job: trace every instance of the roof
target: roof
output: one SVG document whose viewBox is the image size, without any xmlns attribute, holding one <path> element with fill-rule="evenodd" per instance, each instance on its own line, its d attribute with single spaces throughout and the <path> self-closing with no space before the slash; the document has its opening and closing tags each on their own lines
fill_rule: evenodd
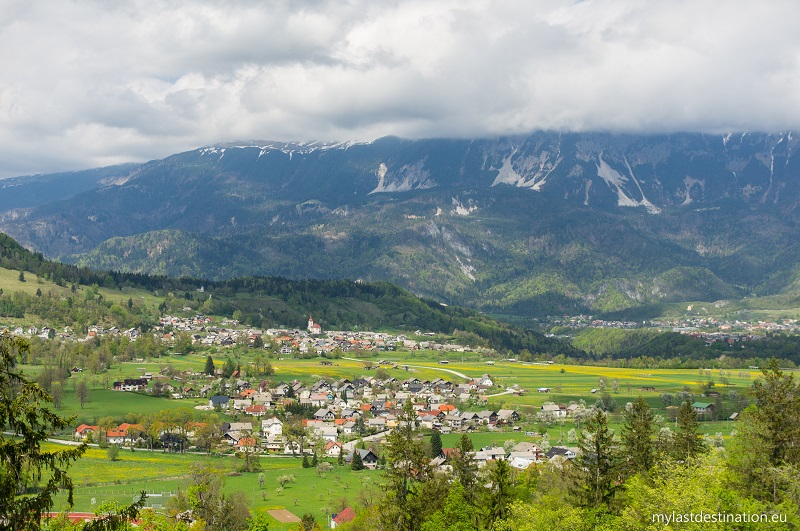
<svg viewBox="0 0 800 531">
<path fill-rule="evenodd" d="M 348 507 L 341 512 L 334 516 L 333 519 L 337 524 L 341 524 L 346 523 L 351 521 L 356 517 L 355 513 L 352 508 Z"/>
</svg>

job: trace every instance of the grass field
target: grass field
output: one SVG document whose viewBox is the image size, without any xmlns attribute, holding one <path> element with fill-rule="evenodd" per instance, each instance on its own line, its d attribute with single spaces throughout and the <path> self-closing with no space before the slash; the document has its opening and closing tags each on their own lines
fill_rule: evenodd
<svg viewBox="0 0 800 531">
<path fill-rule="evenodd" d="M 70 472 L 76 486 L 74 511 L 90 511 L 105 500 L 127 505 L 143 490 L 150 496 L 148 504 L 159 510 L 173 494 L 188 487 L 188 467 L 194 463 L 216 467 L 226 475 L 236 470 L 240 462 L 235 456 L 213 457 L 142 451 L 121 451 L 119 461 L 111 462 L 103 449 L 91 448 Z M 333 463 L 334 470 L 320 477 L 313 468 L 303 469 L 299 458 L 267 457 L 261 459 L 264 488 L 259 487 L 259 472 L 227 476 L 224 489 L 227 493 L 244 492 L 253 512 L 274 509 L 286 509 L 299 516 L 310 512 L 321 522 L 325 521 L 326 512 L 338 512 L 343 504 L 354 504 L 359 492 L 366 488 L 377 488 L 380 472 L 367 470 L 356 472 Z M 278 492 L 277 476 L 293 474 L 297 480 Z M 273 520 L 269 529 L 284 530 L 292 526 Z M 63 498 L 59 501 L 63 509 Z"/>
</svg>

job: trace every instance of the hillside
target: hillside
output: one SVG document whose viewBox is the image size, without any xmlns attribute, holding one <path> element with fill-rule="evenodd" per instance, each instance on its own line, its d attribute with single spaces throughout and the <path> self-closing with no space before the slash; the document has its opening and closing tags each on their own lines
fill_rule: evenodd
<svg viewBox="0 0 800 531">
<path fill-rule="evenodd" d="M 94 268 L 221 280 L 242 276 L 279 276 L 296 279 L 357 279 L 392 282 L 418 295 L 511 318 L 585 312 L 643 317 L 659 314 L 670 302 L 739 300 L 746 296 L 796 296 L 799 252 L 793 242 L 800 238 L 797 139 L 790 134 L 749 133 L 719 136 L 692 134 L 660 136 L 540 133 L 495 139 L 439 140 L 380 139 L 370 143 L 328 144 L 253 142 L 214 145 L 140 165 L 108 184 L 56 202 L 48 197 L 33 207 L 0 212 L 0 228 L 45 255 Z"/>
<path fill-rule="evenodd" d="M 185 277 L 175 278 L 113 272 L 100 272 L 52 262 L 26 250 L 9 237 L 0 234 L 0 322 L 16 323 L 26 319 L 36 319 L 37 323 L 82 330 L 92 324 L 112 324 L 121 328 L 153 326 L 161 312 L 181 313 L 201 311 L 213 315 L 231 317 L 236 313 L 245 325 L 262 328 L 283 327 L 303 329 L 310 314 L 326 329 L 349 330 L 353 329 L 427 331 L 456 336 L 467 344 L 489 346 L 498 350 L 518 352 L 526 348 L 529 352 L 580 356 L 581 352 L 560 341 L 494 320 L 473 310 L 444 306 L 437 302 L 419 298 L 393 285 L 382 282 L 371 283 L 337 280 L 293 281 L 277 277 L 248 277 L 212 282 Z"/>
</svg>

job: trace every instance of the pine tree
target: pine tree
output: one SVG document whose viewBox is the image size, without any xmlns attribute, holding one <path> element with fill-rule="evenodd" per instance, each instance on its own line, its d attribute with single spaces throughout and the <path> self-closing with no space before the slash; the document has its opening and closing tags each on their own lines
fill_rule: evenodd
<svg viewBox="0 0 800 531">
<path fill-rule="evenodd" d="M 431 447 L 431 457 L 434 458 L 438 457 L 442 451 L 442 443 L 441 436 L 439 432 L 434 432 L 431 437 L 430 443 Z"/>
<path fill-rule="evenodd" d="M 776 359 L 772 358 L 767 369 L 762 370 L 763 377 L 753 383 L 752 390 L 756 408 L 755 419 L 763 428 L 763 432 L 759 438 L 762 445 L 772 466 L 780 466 L 785 463 L 800 464 L 800 390 L 794 381 L 793 375 L 784 375 Z"/>
<path fill-rule="evenodd" d="M 209 375 L 214 375 L 215 371 L 215 367 L 214 362 L 211 356 L 208 356 L 205 363 L 204 374 Z"/>
<path fill-rule="evenodd" d="M 686 400 L 679 409 L 677 418 L 678 430 L 674 438 L 673 454 L 675 458 L 680 461 L 690 459 L 706 451 L 705 445 L 701 437 L 697 413 L 692 406 L 690 401 Z"/>
<path fill-rule="evenodd" d="M 613 432 L 609 429 L 606 415 L 601 409 L 594 409 L 586 422 L 585 429 L 581 431 L 578 443 L 581 453 L 575 458 L 576 492 L 587 506 L 597 508 L 607 505 L 616 491 L 619 464 L 617 451 L 613 439 Z"/>
<path fill-rule="evenodd" d="M 430 460 L 422 442 L 415 435 L 417 416 L 410 400 L 405 403 L 397 425 L 388 436 L 384 452 L 387 464 L 384 473 L 386 497 L 381 516 L 385 528 L 400 531 L 408 531 L 418 529 L 419 524 L 423 519 L 420 511 L 426 510 L 426 503 L 421 503 L 421 486 L 433 476 Z"/>
<path fill-rule="evenodd" d="M 478 477 L 478 468 L 474 458 L 474 447 L 472 442 L 467 434 L 462 434 L 455 452 L 454 451 L 451 463 L 454 478 L 460 482 L 464 487 L 470 500 L 475 501 L 476 497 Z"/>
<path fill-rule="evenodd" d="M 514 486 L 512 470 L 509 464 L 504 460 L 499 460 L 495 462 L 495 466 L 489 475 L 491 484 L 488 494 L 488 523 L 487 528 L 492 529 L 496 521 L 502 520 L 508 516 L 508 506 L 514 499 L 513 490 Z"/>
<path fill-rule="evenodd" d="M 653 412 L 641 396 L 624 412 L 624 422 L 621 434 L 622 444 L 626 458 L 624 466 L 628 474 L 647 473 L 654 464 L 654 434 L 655 428 Z"/>
<path fill-rule="evenodd" d="M 233 360 L 229 357 L 227 357 L 224 365 L 222 370 L 222 374 L 224 378 L 230 378 L 236 370 L 236 366 Z"/>
<path fill-rule="evenodd" d="M 351 469 L 355 471 L 359 471 L 364 469 L 365 467 L 362 460 L 359 450 L 355 449 L 353 451 L 353 456 L 351 464 Z"/>
<path fill-rule="evenodd" d="M 66 503 L 71 507 L 73 503 L 73 483 L 67 472 L 68 467 L 85 452 L 85 444 L 73 448 L 54 450 L 43 450 L 40 445 L 54 432 L 68 428 L 72 419 L 65 419 L 51 412 L 45 404 L 50 401 L 50 397 L 37 384 L 26 379 L 16 368 L 16 358 L 27 353 L 28 345 L 23 340 L 0 333 L 0 424 L 4 429 L 18 435 L 7 438 L 0 432 L 0 453 L 3 457 L 0 467 L 0 519 L 2 529 L 25 531 L 41 529 L 42 516 L 53 509 L 55 497 L 60 493 L 66 493 Z M 112 530 L 126 528 L 128 518 L 135 518 L 145 501 L 143 496 L 135 503 L 84 527 L 90 531 L 97 529 Z M 39 484 L 33 493 L 26 492 L 32 484 Z"/>
</svg>

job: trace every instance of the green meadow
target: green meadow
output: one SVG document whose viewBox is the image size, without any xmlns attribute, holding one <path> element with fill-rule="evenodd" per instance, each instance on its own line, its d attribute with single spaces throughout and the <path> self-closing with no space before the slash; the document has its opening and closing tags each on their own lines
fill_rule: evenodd
<svg viewBox="0 0 800 531">
<path fill-rule="evenodd" d="M 319 522 L 325 522 L 326 513 L 338 512 L 343 505 L 355 504 L 360 493 L 367 489 L 377 489 L 381 472 L 366 470 L 355 472 L 346 466 L 340 467 L 332 461 L 333 470 L 320 476 L 314 468 L 302 468 L 300 458 L 282 457 L 261 457 L 261 473 L 235 473 L 241 461 L 234 456 L 210 457 L 201 455 L 121 450 L 118 461 L 110 462 L 104 449 L 90 448 L 85 455 L 70 471 L 76 487 L 74 511 L 91 511 L 105 500 L 127 505 L 142 491 L 149 493 L 148 505 L 159 511 L 168 501 L 169 497 L 188 486 L 188 467 L 193 464 L 208 465 L 218 469 L 226 476 L 224 490 L 228 494 L 244 492 L 252 513 L 275 509 L 286 509 L 299 516 L 308 513 L 314 514 Z M 288 474 L 294 475 L 296 479 L 282 489 L 278 489 L 277 477 Z M 283 530 L 289 529 L 289 525 L 272 520 L 270 529 Z M 59 508 L 66 507 L 63 495 L 59 501 Z M 260 474 L 264 476 L 263 489 L 260 485 Z"/>
</svg>

